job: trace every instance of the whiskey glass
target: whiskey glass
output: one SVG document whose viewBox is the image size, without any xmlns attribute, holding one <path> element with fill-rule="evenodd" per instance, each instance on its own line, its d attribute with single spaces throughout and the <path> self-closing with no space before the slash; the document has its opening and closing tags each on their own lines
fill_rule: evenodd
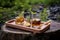
<svg viewBox="0 0 60 40">
<path fill-rule="evenodd" d="M 32 16 L 31 22 L 31 26 L 35 28 L 38 28 L 39 27 L 41 23 L 40 16 L 36 11 L 32 11 L 32 15 L 31 18 Z"/>
<path fill-rule="evenodd" d="M 24 12 L 22 12 L 19 14 L 20 15 L 16 17 L 15 23 L 18 24 L 22 24 L 23 21 L 24 23 Z"/>
</svg>

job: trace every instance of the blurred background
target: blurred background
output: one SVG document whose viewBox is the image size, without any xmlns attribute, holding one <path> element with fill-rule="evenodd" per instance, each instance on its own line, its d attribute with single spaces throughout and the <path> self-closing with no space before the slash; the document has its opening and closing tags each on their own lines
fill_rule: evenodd
<svg viewBox="0 0 60 40">
<path fill-rule="evenodd" d="M 33 11 L 37 12 L 35 13 L 40 13 L 41 17 L 41 18 L 44 22 L 46 19 L 58 20 L 59 22 L 60 18 L 60 14 L 59 16 L 60 12 L 60 0 L 0 0 L 0 26 L 3 24 L 5 24 L 3 23 L 10 19 L 12 19 L 19 15 L 21 12 L 22 11 L 26 12 L 25 13 L 25 15 L 29 15 L 30 12 Z M 45 17 L 49 16 L 48 17 L 48 18 Z M 35 7 L 35 8 L 34 9 L 34 7 Z M 30 9 L 31 9 L 31 10 L 30 11 Z M 57 15 L 58 15 L 58 16 L 57 17 Z M 27 13 L 28 13 L 28 14 L 27 14 Z"/>
</svg>

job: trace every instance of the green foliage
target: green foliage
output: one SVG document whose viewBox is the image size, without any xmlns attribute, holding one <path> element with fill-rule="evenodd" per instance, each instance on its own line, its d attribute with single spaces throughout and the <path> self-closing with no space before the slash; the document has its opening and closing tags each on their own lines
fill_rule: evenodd
<svg viewBox="0 0 60 40">
<path fill-rule="evenodd" d="M 48 9 L 44 8 L 43 12 L 40 13 L 40 17 L 42 21 L 47 21 L 48 13 L 47 15 L 47 10 Z"/>
<path fill-rule="evenodd" d="M 1 13 L 0 16 L 1 19 L 3 17 Z"/>
<path fill-rule="evenodd" d="M 4 22 L 12 17 L 19 14 L 16 13 L 16 11 L 20 11 L 23 10 L 24 11 L 26 9 L 30 10 L 31 9 L 33 5 L 38 4 L 44 3 L 43 4 L 48 6 L 49 5 L 56 4 L 60 4 L 60 0 L 0 0 L 0 22 Z M 44 9 L 44 11 L 39 15 L 41 15 L 41 19 L 44 20 L 45 20 L 47 16 L 46 9 Z M 59 19 L 59 18 L 58 17 L 58 19 Z"/>
<path fill-rule="evenodd" d="M 0 6 L 3 7 L 12 7 L 14 4 L 14 0 L 0 0 Z"/>
<path fill-rule="evenodd" d="M 46 5 L 58 3 L 59 5 L 60 1 L 60 0 L 0 0 L 0 6 L 2 7 L 6 7 L 10 6 L 8 7 L 12 6 L 15 10 L 15 7 L 17 9 L 21 9 L 21 8 L 25 9 L 29 9 L 32 5 L 32 4 L 38 4 L 42 3 Z M 31 4 L 31 5 L 29 4 L 30 2 Z M 13 5 L 14 5 L 14 6 L 13 7 Z"/>
<path fill-rule="evenodd" d="M 17 8 L 21 7 L 22 9 L 23 10 L 28 9 L 32 6 L 29 5 L 29 0 L 15 0 L 15 7 L 19 7 Z"/>
<path fill-rule="evenodd" d="M 60 4 L 60 0 L 45 0 L 44 4 L 48 5 L 47 6 L 55 4 L 59 5 Z"/>
<path fill-rule="evenodd" d="M 14 10 L 16 7 L 17 11 L 19 9 L 25 10 L 26 9 L 32 8 L 30 7 L 35 4 L 39 4 L 43 3 L 45 5 L 58 4 L 60 4 L 60 0 L 0 0 L 0 7 L 7 7 L 5 8 L 9 7 L 7 8 L 12 7 L 14 7 Z M 31 4 L 31 5 L 30 6 L 30 4 Z"/>
<path fill-rule="evenodd" d="M 13 10 L 9 8 L 2 8 L 4 9 L 0 9 L 1 10 L 0 13 L 0 23 L 3 23 L 8 20 L 14 18 L 18 15 L 15 10 Z"/>
</svg>

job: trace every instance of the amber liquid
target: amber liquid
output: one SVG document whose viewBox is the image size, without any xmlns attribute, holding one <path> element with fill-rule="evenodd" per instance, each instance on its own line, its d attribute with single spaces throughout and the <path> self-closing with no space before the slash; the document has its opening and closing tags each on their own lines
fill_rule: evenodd
<svg viewBox="0 0 60 40">
<path fill-rule="evenodd" d="M 41 23 L 40 19 L 32 19 L 32 26 L 39 26 Z"/>
<path fill-rule="evenodd" d="M 24 17 L 17 17 L 15 21 L 16 24 L 19 24 L 23 22 L 24 21 Z"/>
</svg>

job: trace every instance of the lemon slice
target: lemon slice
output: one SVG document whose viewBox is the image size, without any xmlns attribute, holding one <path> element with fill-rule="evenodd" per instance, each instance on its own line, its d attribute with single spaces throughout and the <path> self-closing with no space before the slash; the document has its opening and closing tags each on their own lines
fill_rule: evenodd
<svg viewBox="0 0 60 40">
<path fill-rule="evenodd" d="M 26 26 L 30 26 L 30 23 L 25 21 L 24 20 L 24 24 L 22 25 Z"/>
</svg>

